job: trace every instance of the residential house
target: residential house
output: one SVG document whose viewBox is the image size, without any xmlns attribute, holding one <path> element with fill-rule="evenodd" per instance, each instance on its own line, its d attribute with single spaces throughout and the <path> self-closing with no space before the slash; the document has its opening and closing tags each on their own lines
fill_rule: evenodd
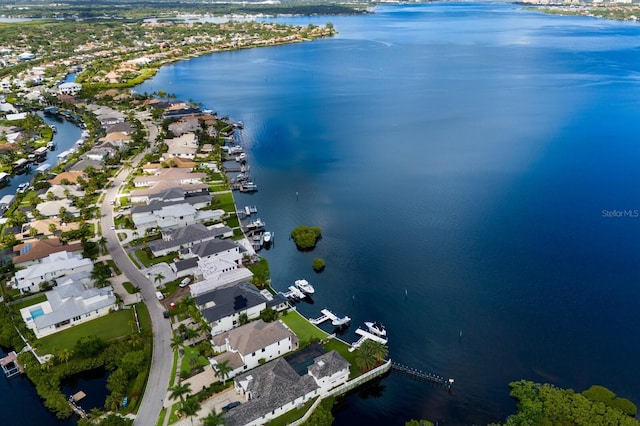
<svg viewBox="0 0 640 426">
<path fill-rule="evenodd" d="M 132 215 L 132 219 L 139 232 L 144 232 L 150 228 L 159 228 L 162 230 L 172 229 L 197 223 L 201 223 L 221 220 L 224 210 L 207 210 L 199 211 L 189 204 L 185 202 L 178 204 L 165 205 L 157 209 Z"/>
<path fill-rule="evenodd" d="M 330 390 L 347 382 L 349 375 L 349 363 L 335 351 L 330 351 L 314 358 L 312 364 L 307 367 L 307 374 L 297 373 L 285 358 L 278 358 L 236 377 L 234 383 L 235 391 L 245 396 L 246 402 L 223 415 L 226 426 L 238 426 L 242 425 L 251 426 L 263 425 L 287 412 L 300 407 L 310 400 L 326 393 Z"/>
<path fill-rule="evenodd" d="M 32 239 L 30 231 L 32 228 L 36 229 L 36 238 L 49 238 L 54 236 L 55 232 L 64 232 L 79 229 L 80 224 L 77 222 L 68 222 L 70 223 L 63 222 L 58 218 L 48 218 L 25 223 L 15 234 L 16 240 L 21 241 Z M 54 232 L 51 231 L 52 229 L 51 225 L 55 225 Z"/>
<path fill-rule="evenodd" d="M 158 181 L 153 183 L 147 188 L 130 191 L 131 204 L 148 203 L 152 197 L 161 192 L 174 188 L 179 188 L 186 194 L 184 195 L 195 194 L 208 190 L 208 185 L 205 183 L 188 183 L 184 184 L 174 181 Z"/>
<path fill-rule="evenodd" d="M 251 426 L 264 425 L 270 420 L 280 416 L 285 413 L 300 406 L 319 395 L 319 387 L 311 375 L 300 376 L 285 359 L 279 358 L 236 377 L 234 381 L 236 392 L 244 395 L 247 401 L 224 415 L 224 421 L 227 426 Z"/>
<path fill-rule="evenodd" d="M 350 364 L 336 351 L 331 351 L 315 358 L 313 363 L 308 368 L 308 374 L 313 377 L 316 382 L 320 387 L 321 393 L 326 393 L 332 389 L 345 383 L 348 381 L 350 372 L 349 368 Z"/>
<path fill-rule="evenodd" d="M 121 148 L 131 142 L 132 138 L 127 134 L 123 132 L 110 132 L 106 136 L 99 139 L 99 142 L 103 143 L 105 142 L 109 142 L 118 147 Z M 119 123 L 122 124 L 124 123 Z"/>
<path fill-rule="evenodd" d="M 70 216 L 77 217 L 80 215 L 80 209 L 73 205 L 72 204 L 72 200 L 68 199 L 59 199 L 61 200 L 46 201 L 38 204 L 36 208 L 40 214 L 42 216 L 46 218 L 58 217 L 60 212 L 61 208 L 64 208 L 66 212 L 65 214 Z"/>
<path fill-rule="evenodd" d="M 126 135 L 130 135 L 136 130 L 131 123 L 124 121 L 126 122 L 122 122 L 111 125 L 110 126 L 106 128 L 106 133 L 107 135 L 111 133 L 118 132 L 124 133 Z"/>
<path fill-rule="evenodd" d="M 149 247 L 155 257 L 159 257 L 191 246 L 197 244 L 223 236 L 226 230 L 232 231 L 228 227 L 218 228 L 208 228 L 201 224 L 197 223 L 183 227 L 167 230 L 162 232 L 162 239 L 150 242 Z"/>
<path fill-rule="evenodd" d="M 198 141 L 196 135 L 192 133 L 186 133 L 171 139 L 165 139 L 168 149 L 166 156 L 170 158 L 175 157 L 192 159 L 196 156 L 198 148 Z"/>
<path fill-rule="evenodd" d="M 78 83 L 72 82 L 66 82 L 68 83 L 63 83 L 58 86 L 58 90 L 60 94 L 65 95 L 75 96 L 82 88 L 82 85 Z"/>
<path fill-rule="evenodd" d="M 47 258 L 51 254 L 64 251 L 76 254 L 82 252 L 83 248 L 81 243 L 65 245 L 59 238 L 50 238 L 22 243 L 14 246 L 13 249 L 15 256 L 12 260 L 13 265 L 18 268 L 21 267 L 27 267 L 33 264 L 42 263 L 43 259 Z"/>
<path fill-rule="evenodd" d="M 47 301 L 21 309 L 20 312 L 28 328 L 32 329 L 37 337 L 40 338 L 64 330 L 81 323 L 87 322 L 106 315 L 113 310 L 117 309 L 117 303 L 115 294 L 111 286 L 100 288 L 93 288 L 86 279 L 82 280 L 77 276 L 60 281 L 52 290 L 45 293 Z"/>
<path fill-rule="evenodd" d="M 191 133 L 202 129 L 199 120 L 195 117 L 186 117 L 179 120 L 168 125 L 168 130 L 175 136 L 180 136 L 187 133 Z"/>
<path fill-rule="evenodd" d="M 211 292 L 219 288 L 232 286 L 242 282 L 249 282 L 253 277 L 253 273 L 247 268 L 242 267 L 219 269 L 217 274 L 209 274 L 205 277 L 203 274 L 203 263 L 216 263 L 217 259 L 201 261 L 197 258 L 191 258 L 176 262 L 170 266 L 175 271 L 177 276 L 193 275 L 198 281 L 190 285 L 191 293 L 194 297 Z M 193 266 L 194 260 L 197 262 Z"/>
<path fill-rule="evenodd" d="M 42 259 L 40 263 L 32 265 L 16 272 L 12 285 L 14 288 L 19 289 L 21 293 L 30 292 L 36 292 L 40 290 L 40 284 L 47 281 L 54 280 L 62 276 L 68 275 L 80 272 L 91 272 L 93 269 L 93 262 L 89 259 L 83 258 L 81 254 L 74 254 L 67 251 L 61 251 L 50 255 Z"/>
<path fill-rule="evenodd" d="M 172 168 L 164 168 L 159 170 L 152 175 L 145 175 L 134 177 L 134 186 L 138 188 L 152 185 L 158 182 L 168 182 L 172 181 L 180 185 L 204 183 L 206 178 L 206 173 L 193 173 L 184 169 Z"/>
<path fill-rule="evenodd" d="M 53 178 L 47 181 L 51 184 L 54 185 L 66 184 L 64 183 L 67 182 L 70 184 L 77 184 L 79 177 L 85 180 L 89 179 L 85 172 L 79 171 L 70 172 L 72 171 L 67 171 L 58 174 Z"/>
<path fill-rule="evenodd" d="M 247 282 L 243 282 L 232 286 L 220 288 L 208 293 L 202 294 L 194 298 L 196 305 L 201 311 L 205 319 L 210 323 L 212 336 L 235 328 L 238 324 L 240 315 L 245 313 L 249 320 L 255 319 L 259 317 L 260 313 L 266 306 L 266 300 L 255 286 Z"/>
<path fill-rule="evenodd" d="M 157 163 L 148 163 L 142 166 L 143 172 L 147 174 L 153 174 L 164 168 L 178 168 L 191 170 L 199 166 L 199 163 L 190 160 L 185 158 L 175 157 L 165 159 L 161 158 L 161 162 Z"/>
<path fill-rule="evenodd" d="M 231 358 L 238 357 L 242 365 L 232 370 L 229 379 L 237 374 L 250 369 L 287 353 L 298 349 L 299 341 L 295 334 L 280 321 L 267 323 L 260 319 L 220 334 L 212 338 L 213 348 L 216 352 L 225 352 L 211 359 L 211 363 L 215 369 L 217 364 L 229 360 L 234 366 L 238 362 L 231 362 Z"/>
</svg>

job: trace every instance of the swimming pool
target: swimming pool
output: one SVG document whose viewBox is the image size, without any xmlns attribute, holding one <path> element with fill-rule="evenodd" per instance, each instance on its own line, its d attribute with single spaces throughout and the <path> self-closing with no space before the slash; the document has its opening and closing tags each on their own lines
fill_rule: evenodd
<svg viewBox="0 0 640 426">
<path fill-rule="evenodd" d="M 32 309 L 29 311 L 32 318 L 33 319 L 34 319 L 45 314 L 42 307 L 38 307 L 33 309 Z"/>
</svg>

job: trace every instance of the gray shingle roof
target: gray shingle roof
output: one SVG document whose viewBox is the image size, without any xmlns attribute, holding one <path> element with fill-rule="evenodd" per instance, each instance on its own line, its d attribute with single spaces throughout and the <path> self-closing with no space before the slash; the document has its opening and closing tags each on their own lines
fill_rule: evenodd
<svg viewBox="0 0 640 426">
<path fill-rule="evenodd" d="M 211 195 L 201 195 L 203 196 L 187 197 L 182 200 L 170 201 L 167 202 L 156 200 L 151 201 L 149 204 L 145 205 L 136 206 L 132 207 L 131 212 L 132 214 L 141 213 L 152 212 L 157 211 L 165 207 L 170 206 L 187 203 L 193 206 L 193 205 L 201 203 L 208 203 L 211 199 Z"/>
<path fill-rule="evenodd" d="M 350 365 L 337 351 L 333 350 L 314 359 L 314 363 L 308 367 L 309 372 L 316 378 L 329 377 L 342 370 L 348 369 Z"/>
<path fill-rule="evenodd" d="M 227 426 L 237 426 L 246 424 L 315 390 L 319 387 L 310 375 L 299 376 L 283 358 L 279 358 L 256 368 L 235 378 L 236 383 L 246 381 L 251 376 L 247 389 L 251 394 L 252 399 L 228 412 L 224 417 Z"/>
<path fill-rule="evenodd" d="M 203 225 L 198 223 L 175 229 L 163 232 L 163 239 L 154 241 L 148 244 L 152 251 L 164 250 L 170 248 L 183 246 L 198 240 L 203 240 L 209 238 L 214 238 L 223 235 L 231 229 L 228 226 L 210 229 Z"/>
<path fill-rule="evenodd" d="M 209 256 L 226 251 L 231 249 L 235 249 L 239 247 L 238 245 L 232 242 L 224 240 L 211 240 L 192 246 L 191 249 L 191 253 L 201 258 Z"/>
<path fill-rule="evenodd" d="M 203 306 L 210 302 L 214 302 L 215 306 L 201 310 L 208 322 L 213 322 L 236 313 L 242 312 L 266 302 L 266 300 L 255 286 L 247 282 L 243 282 L 233 286 L 220 288 L 211 292 L 203 294 L 195 298 L 196 305 Z"/>
<path fill-rule="evenodd" d="M 175 262 L 175 267 L 177 272 L 178 272 L 190 269 L 197 267 L 198 263 L 198 258 L 194 257 L 192 258 L 191 258 Z"/>
</svg>

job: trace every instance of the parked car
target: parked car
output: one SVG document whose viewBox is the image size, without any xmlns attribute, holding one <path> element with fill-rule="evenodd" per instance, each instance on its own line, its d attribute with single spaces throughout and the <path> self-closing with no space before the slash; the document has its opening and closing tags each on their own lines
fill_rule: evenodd
<svg viewBox="0 0 640 426">
<path fill-rule="evenodd" d="M 185 287 L 190 284 L 191 280 L 189 277 L 186 277 L 180 282 L 179 287 Z"/>
<path fill-rule="evenodd" d="M 168 311 L 163 311 L 163 317 L 166 318 L 170 318 L 170 315 Z"/>
<path fill-rule="evenodd" d="M 232 409 L 240 405 L 241 403 L 237 401 L 233 401 L 235 402 L 231 402 L 222 408 L 223 413 L 224 412 L 227 412 Z"/>
<path fill-rule="evenodd" d="M 162 300 L 164 299 L 164 295 L 160 291 L 156 291 L 156 293 L 155 293 L 158 300 Z"/>
</svg>

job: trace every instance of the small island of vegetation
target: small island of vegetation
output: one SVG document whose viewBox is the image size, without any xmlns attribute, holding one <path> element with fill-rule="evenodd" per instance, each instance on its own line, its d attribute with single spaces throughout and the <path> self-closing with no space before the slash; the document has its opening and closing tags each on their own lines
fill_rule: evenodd
<svg viewBox="0 0 640 426">
<path fill-rule="evenodd" d="M 318 227 L 302 226 L 298 226 L 292 231 L 290 235 L 299 250 L 310 250 L 314 249 L 318 241 L 321 237 L 321 229 Z"/>
<path fill-rule="evenodd" d="M 325 268 L 325 260 L 321 258 L 314 258 L 312 264 L 313 268 L 315 272 L 320 272 L 324 270 Z"/>
</svg>

